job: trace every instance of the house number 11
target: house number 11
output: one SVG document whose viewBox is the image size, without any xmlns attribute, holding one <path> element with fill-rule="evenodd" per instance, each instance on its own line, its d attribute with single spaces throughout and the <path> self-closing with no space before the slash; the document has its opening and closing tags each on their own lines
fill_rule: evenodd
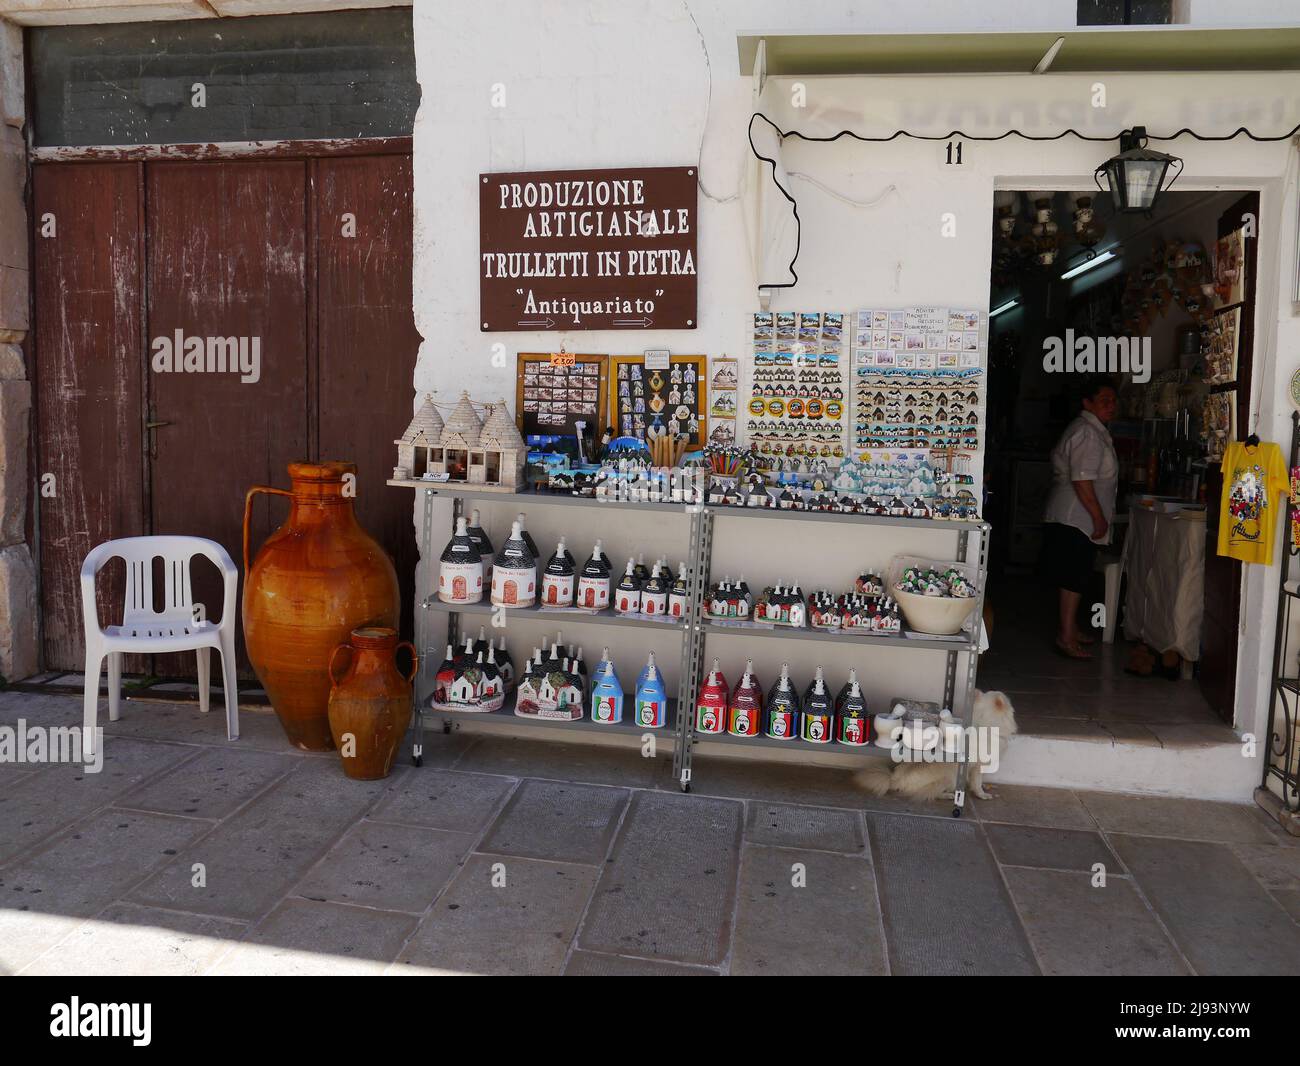
<svg viewBox="0 0 1300 1066">
<path fill-rule="evenodd" d="M 962 142 L 958 141 L 949 141 L 946 147 L 946 164 L 951 165 L 955 164 L 959 166 L 962 162 Z"/>
</svg>

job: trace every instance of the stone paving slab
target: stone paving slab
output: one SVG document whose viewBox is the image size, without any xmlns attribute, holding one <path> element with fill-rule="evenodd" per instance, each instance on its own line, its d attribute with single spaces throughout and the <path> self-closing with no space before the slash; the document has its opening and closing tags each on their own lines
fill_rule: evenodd
<svg viewBox="0 0 1300 1066">
<path fill-rule="evenodd" d="M 639 792 L 634 795 L 609 862 L 603 871 L 578 941 L 585 950 L 708 965 L 720 965 L 728 950 L 742 827 L 742 806 L 738 803 L 680 794 Z"/>
<path fill-rule="evenodd" d="M 101 701 L 100 721 L 110 744 L 113 738 L 161 739 L 220 747 L 227 750 L 254 749 L 320 758 L 327 754 L 332 758 L 338 758 L 332 753 L 303 753 L 290 744 L 273 712 L 240 708 L 240 737 L 234 741 L 227 741 L 224 707 L 214 695 L 209 713 L 203 714 L 196 703 L 167 703 L 150 700 L 123 700 L 120 720 L 113 722 L 108 721 L 106 701 Z"/>
<path fill-rule="evenodd" d="M 380 794 L 382 782 L 358 782 L 346 778 L 339 767 L 327 760 L 304 759 L 298 769 L 222 824 L 134 892 L 131 897 L 134 902 L 251 921 L 266 913 L 370 806 Z M 206 873 L 206 885 L 192 886 L 192 864 L 203 863 Z"/>
<path fill-rule="evenodd" d="M 574 951 L 564 970 L 564 976 L 618 977 L 625 976 L 719 976 L 719 971 L 701 967 L 680 965 L 666 962 L 580 951 Z"/>
<path fill-rule="evenodd" d="M 103 909 L 209 827 L 201 822 L 157 814 L 111 810 L 98 813 L 51 842 L 39 851 L 0 870 L 0 971 L 12 972 L 31 962 L 88 917 Z"/>
<path fill-rule="evenodd" d="M 1005 869 L 1004 874 L 1044 975 L 1116 976 L 1121 975 L 1165 976 L 1185 975 L 1190 972 L 1152 913 L 1139 896 L 1130 878 L 1108 876 L 1105 887 L 1094 887 L 1090 873 L 1035 869 Z"/>
<path fill-rule="evenodd" d="M 656 758 L 643 758 L 638 749 L 572 744 L 549 741 L 481 736 L 456 764 L 456 769 L 461 771 L 620 786 L 648 788 L 671 775 L 672 754 L 669 745 L 664 745 Z"/>
<path fill-rule="evenodd" d="M 362 820 L 341 839 L 293 891 L 295 895 L 318 901 L 344 902 L 392 911 L 421 914 L 456 872 L 473 845 L 475 835 Z"/>
<path fill-rule="evenodd" d="M 77 820 L 131 791 L 147 780 L 196 756 L 196 749 L 178 745 L 124 741 L 112 744 L 104 741 L 102 769 L 92 774 L 84 766 L 71 764 L 52 765 L 16 786 L 0 792 L 0 863 L 6 862 Z"/>
<path fill-rule="evenodd" d="M 596 880 L 597 870 L 589 866 L 510 857 L 473 855 L 421 924 L 390 973 L 414 973 L 426 968 L 442 972 L 508 975 L 548 975 L 561 973 L 569 947 Z M 493 887 L 494 866 L 504 866 L 505 885 Z"/>
<path fill-rule="evenodd" d="M 1300 890 L 1274 890 L 1271 894 L 1296 922 L 1300 922 Z"/>
<path fill-rule="evenodd" d="M 1098 827 L 1096 822 L 1075 791 L 1030 786 L 998 785 L 994 780 L 996 798 L 992 800 L 969 800 L 978 819 L 985 822 L 1002 822 L 1022 825 L 1094 830 Z"/>
<path fill-rule="evenodd" d="M 693 778 L 691 794 L 766 801 L 776 803 L 841 808 L 858 811 L 873 799 L 852 783 L 852 771 L 793 764 L 764 763 L 737 759 L 697 757 L 693 757 Z M 944 813 L 937 805 L 930 809 L 934 813 Z M 667 786 L 675 790 L 675 785 L 668 781 Z"/>
<path fill-rule="evenodd" d="M 1293 890 L 1300 889 L 1300 848 L 1276 844 L 1233 844 L 1230 849 L 1267 889 Z"/>
<path fill-rule="evenodd" d="M 878 876 L 891 974 L 993 975 L 1037 974 L 1037 966 L 979 826 L 963 820 L 927 820 L 922 831 L 912 818 L 873 814 L 867 816 L 873 863 Z"/>
<path fill-rule="evenodd" d="M 1082 794 L 1082 801 L 1104 831 L 1136 835 L 1238 843 L 1268 843 L 1276 840 L 1267 823 L 1267 816 L 1252 804 L 1236 804 L 1205 800 L 1095 792 Z"/>
<path fill-rule="evenodd" d="M 282 976 L 379 975 L 396 956 L 418 920 L 412 916 L 337 904 L 288 898 L 261 922 L 210 973 L 225 976 L 275 975 Z"/>
<path fill-rule="evenodd" d="M 600 786 L 544 781 L 525 781 L 519 787 L 477 850 L 481 852 L 595 865 L 603 863 L 629 795 L 627 790 Z"/>
<path fill-rule="evenodd" d="M 730 973 L 737 975 L 843 976 L 887 974 L 875 878 L 870 862 L 862 857 L 811 851 L 748 845 L 743 850 Z"/>
<path fill-rule="evenodd" d="M 744 839 L 750 843 L 861 855 L 865 850 L 864 825 L 861 815 L 856 812 L 786 805 L 752 800 L 747 805 Z"/>
<path fill-rule="evenodd" d="M 518 782 L 508 778 L 442 770 L 423 767 L 395 772 L 383 782 L 382 797 L 371 812 L 371 819 L 421 826 L 454 832 L 477 833 L 486 826 Z"/>
<path fill-rule="evenodd" d="M 1300 973 L 1300 930 L 1283 909 L 1261 886 L 1225 844 L 1112 834 L 1110 840 L 1183 953 L 1198 973 L 1218 975 L 1292 975 Z"/>
<path fill-rule="evenodd" d="M 1006 865 L 1089 872 L 1099 862 L 1110 874 L 1125 873 L 1123 865 L 1107 846 L 1099 833 L 1080 830 L 1069 830 L 1046 827 L 1026 827 L 997 824 L 990 824 L 984 827 L 998 863 Z"/>
<path fill-rule="evenodd" d="M 122 903 L 113 905 L 74 930 L 66 940 L 21 971 L 24 976 L 155 976 L 178 977 L 204 974 L 249 928 L 243 923 L 212 917 L 189 915 Z"/>
<path fill-rule="evenodd" d="M 206 749 L 197 758 L 143 786 L 125 794 L 116 801 L 117 805 L 130 808 L 219 820 L 232 813 L 279 777 L 287 773 L 300 763 L 291 756 L 248 750 L 236 750 L 232 748 Z"/>
</svg>

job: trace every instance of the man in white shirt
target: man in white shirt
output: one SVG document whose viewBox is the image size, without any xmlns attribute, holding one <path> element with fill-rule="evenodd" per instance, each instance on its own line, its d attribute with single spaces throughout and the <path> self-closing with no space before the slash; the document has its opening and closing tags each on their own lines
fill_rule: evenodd
<svg viewBox="0 0 1300 1066">
<path fill-rule="evenodd" d="M 1052 452 L 1053 481 L 1045 511 L 1043 561 L 1045 576 L 1059 588 L 1059 625 L 1055 643 L 1063 656 L 1087 660 L 1093 656 L 1081 646 L 1095 642 L 1078 627 L 1077 616 L 1082 594 L 1087 591 L 1098 545 L 1109 544 L 1118 478 L 1118 463 L 1107 425 L 1117 414 L 1117 393 L 1111 381 L 1101 377 L 1087 384 L 1082 400 L 1082 411 L 1067 427 Z"/>
</svg>

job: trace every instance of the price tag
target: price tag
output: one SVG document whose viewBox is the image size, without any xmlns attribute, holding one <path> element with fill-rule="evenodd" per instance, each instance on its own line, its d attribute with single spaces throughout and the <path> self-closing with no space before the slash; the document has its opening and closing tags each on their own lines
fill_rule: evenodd
<svg viewBox="0 0 1300 1066">
<path fill-rule="evenodd" d="M 670 370 L 670 350 L 644 350 L 644 369 L 651 370 Z"/>
<path fill-rule="evenodd" d="M 571 367 L 575 365 L 575 355 L 572 353 L 566 353 L 563 352 L 550 354 L 550 365 L 560 367 Z"/>
</svg>

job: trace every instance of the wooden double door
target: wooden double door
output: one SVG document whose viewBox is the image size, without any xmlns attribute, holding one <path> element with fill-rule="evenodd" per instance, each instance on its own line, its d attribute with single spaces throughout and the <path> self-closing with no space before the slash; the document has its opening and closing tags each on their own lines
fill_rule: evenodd
<svg viewBox="0 0 1300 1066">
<path fill-rule="evenodd" d="M 286 464 L 297 459 L 345 459 L 358 463 L 357 518 L 394 558 L 404 599 L 409 598 L 416 558 L 410 495 L 384 486 L 396 459 L 393 442 L 410 418 L 413 372 L 419 341 L 412 318 L 412 169 L 408 151 L 248 159 L 38 163 L 33 172 L 39 539 L 44 650 L 47 669 L 80 669 L 83 659 L 79 567 L 89 548 L 106 539 L 151 533 L 200 535 L 222 543 L 242 569 L 241 525 L 245 491 L 254 483 L 287 487 Z M 262 496 L 254 513 L 254 548 L 284 519 L 285 500 Z M 193 656 L 162 656 L 127 667 L 172 677 L 193 675 Z M 221 600 L 216 571 L 196 573 L 196 596 L 216 618 Z M 119 580 L 110 572 L 100 620 L 120 609 Z M 186 370 L 183 351 L 202 339 L 204 368 Z M 411 603 L 403 602 L 403 629 L 410 631 Z"/>
</svg>

